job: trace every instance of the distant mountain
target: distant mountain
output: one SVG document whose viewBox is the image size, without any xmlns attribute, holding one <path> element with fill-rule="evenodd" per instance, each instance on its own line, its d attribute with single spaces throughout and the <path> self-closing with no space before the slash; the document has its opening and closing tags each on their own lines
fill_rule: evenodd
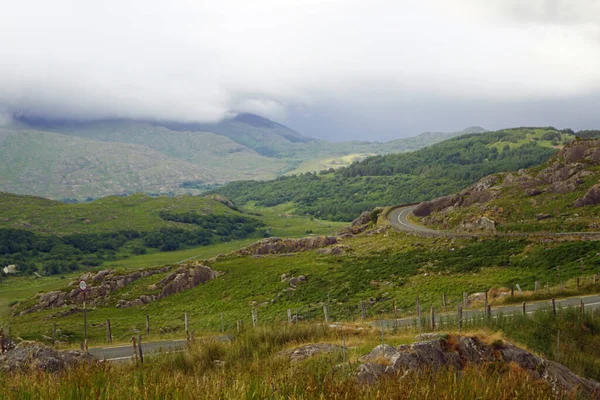
<svg viewBox="0 0 600 400">
<path fill-rule="evenodd" d="M 198 193 L 214 186 L 237 180 L 270 179 L 283 175 L 343 167 L 372 155 L 412 151 L 464 133 L 427 133 L 411 138 L 398 139 L 386 143 L 358 142 L 333 143 L 307 137 L 283 125 L 253 114 L 243 113 L 216 123 L 189 123 L 144 121 L 121 119 L 90 121 L 52 120 L 18 117 L 13 125 L 0 129 L 0 156 L 3 162 L 0 168 L 0 190 L 62 199 L 67 198 L 81 199 L 141 191 L 151 193 Z"/>
</svg>

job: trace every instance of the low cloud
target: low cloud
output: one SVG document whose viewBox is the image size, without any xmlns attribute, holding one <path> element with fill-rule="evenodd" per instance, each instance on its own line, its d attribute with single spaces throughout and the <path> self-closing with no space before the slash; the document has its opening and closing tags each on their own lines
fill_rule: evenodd
<svg viewBox="0 0 600 400">
<path fill-rule="evenodd" d="M 517 112 L 522 102 L 564 102 L 600 93 L 600 12 L 596 1 L 493 0 L 484 2 L 472 0 L 415 2 L 411 1 L 292 0 L 283 2 L 273 0 L 204 2 L 114 1 L 93 2 L 24 0 L 3 5 L 0 35 L 0 105 L 10 113 L 51 118 L 94 118 L 117 117 L 213 122 L 233 111 L 253 112 L 301 127 L 327 126 L 317 136 L 360 138 L 365 126 L 378 126 L 387 133 L 401 125 L 398 136 L 429 130 L 445 121 L 428 122 L 396 108 L 402 105 L 414 110 L 416 105 L 435 105 L 432 114 L 441 115 L 455 103 L 477 105 L 477 110 L 487 103 L 486 116 L 501 102 L 507 126 L 513 124 L 510 110 Z M 493 121 L 474 115 L 473 109 L 458 110 L 447 121 L 485 124 Z M 547 114 L 548 124 L 567 115 Z M 349 123 L 331 124 L 345 118 Z M 339 110 L 329 115 L 322 110 Z"/>
</svg>

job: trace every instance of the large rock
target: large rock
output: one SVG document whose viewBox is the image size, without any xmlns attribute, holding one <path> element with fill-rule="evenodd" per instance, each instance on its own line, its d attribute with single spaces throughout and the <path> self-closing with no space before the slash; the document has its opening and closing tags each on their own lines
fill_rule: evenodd
<svg viewBox="0 0 600 400">
<path fill-rule="evenodd" d="M 84 280 L 89 284 L 85 294 L 86 301 L 90 306 L 103 305 L 107 302 L 107 296 L 113 292 L 126 286 L 142 278 L 169 271 L 173 267 L 168 266 L 164 267 L 143 270 L 123 275 L 111 269 L 100 271 L 96 273 L 90 272 L 81 275 L 78 280 Z M 61 290 L 38 294 L 38 299 L 35 305 L 27 309 L 21 311 L 18 315 L 22 315 L 41 310 L 82 303 L 84 294 L 80 289 L 70 284 L 70 290 Z"/>
<path fill-rule="evenodd" d="M 86 353 L 72 350 L 64 351 L 58 351 L 39 343 L 33 342 L 22 342 L 13 349 L 0 356 L 0 370 L 6 373 L 19 371 L 28 372 L 32 370 L 41 370 L 47 372 L 57 372 L 69 367 L 73 367 L 82 363 L 88 363 L 93 361 L 93 357 Z"/>
<path fill-rule="evenodd" d="M 588 190 L 588 192 L 581 198 L 576 200 L 573 204 L 576 207 L 586 206 L 591 205 L 595 205 L 600 203 L 600 184 L 596 184 Z"/>
<path fill-rule="evenodd" d="M 461 336 L 455 336 L 445 339 L 441 338 L 427 342 L 410 345 L 401 345 L 395 351 L 378 346 L 369 354 L 361 358 L 362 364 L 358 367 L 357 378 L 359 382 L 369 384 L 376 382 L 381 375 L 398 375 L 413 371 L 417 372 L 435 370 L 442 368 L 461 370 L 470 365 L 484 365 L 492 362 L 517 365 L 531 376 L 537 379 L 542 379 L 549 383 L 556 392 L 572 392 L 578 389 L 585 398 L 598 398 L 600 394 L 600 383 L 578 376 L 561 364 L 546 360 L 507 342 L 495 343 L 491 346 L 484 343 L 475 337 Z"/>
<path fill-rule="evenodd" d="M 236 252 L 237 254 L 244 255 L 257 255 L 282 254 L 291 253 L 321 248 L 332 245 L 337 244 L 339 239 L 334 236 L 315 236 L 296 239 L 284 239 L 275 237 L 264 239 Z"/>
<path fill-rule="evenodd" d="M 151 287 L 154 290 L 160 289 L 160 294 L 151 296 L 143 295 L 136 299 L 128 301 L 124 300 L 120 300 L 117 304 L 117 308 L 124 308 L 143 305 L 172 295 L 183 291 L 191 289 L 201 284 L 205 283 L 218 277 L 221 273 L 201 264 L 197 263 L 190 266 L 179 268 Z"/>
</svg>

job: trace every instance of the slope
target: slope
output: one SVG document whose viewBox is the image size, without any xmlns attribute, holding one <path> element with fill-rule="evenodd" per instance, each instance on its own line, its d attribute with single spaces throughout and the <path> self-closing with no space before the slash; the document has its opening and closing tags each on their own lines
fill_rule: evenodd
<svg viewBox="0 0 600 400">
<path fill-rule="evenodd" d="M 239 204 L 252 202 L 265 207 L 295 201 L 297 214 L 309 214 L 331 220 L 350 221 L 364 211 L 379 206 L 418 202 L 454 192 L 466 187 L 489 174 L 501 171 L 513 171 L 539 164 L 555 153 L 562 143 L 569 143 L 575 136 L 571 130 L 559 131 L 553 128 L 518 128 L 492 132 L 463 135 L 414 152 L 371 157 L 343 168 L 318 174 L 308 173 L 296 176 L 280 177 L 270 182 L 234 182 L 215 190 Z"/>
<path fill-rule="evenodd" d="M 532 232 L 536 231 L 565 232 L 597 231 L 600 227 L 600 139 L 576 139 L 543 164 L 524 170 L 487 176 L 474 185 L 457 194 L 447 196 L 419 204 L 414 210 L 414 214 L 420 217 L 426 217 L 421 221 L 434 227 L 465 231 L 470 231 L 482 229 L 504 232 Z"/>
</svg>

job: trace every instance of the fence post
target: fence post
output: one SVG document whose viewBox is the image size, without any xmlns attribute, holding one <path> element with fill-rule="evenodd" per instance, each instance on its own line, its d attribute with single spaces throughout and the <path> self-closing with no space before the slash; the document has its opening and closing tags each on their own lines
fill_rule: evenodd
<svg viewBox="0 0 600 400">
<path fill-rule="evenodd" d="M 535 286 L 534 293 L 537 294 L 539 289 L 539 282 L 537 279 L 535 282 Z"/>
<path fill-rule="evenodd" d="M 416 302 L 417 322 L 418 323 L 419 331 L 419 342 L 421 342 L 422 330 L 421 311 L 420 306 L 420 302 L 418 297 L 417 295 Z"/>
<path fill-rule="evenodd" d="M 237 320 L 237 332 L 240 333 L 243 331 L 243 320 Z"/>
<path fill-rule="evenodd" d="M 223 314 L 224 313 L 220 312 L 220 319 L 221 329 L 221 333 L 224 333 L 224 321 Z"/>
<path fill-rule="evenodd" d="M 560 345 L 560 329 L 557 333 L 557 343 L 556 358 L 557 363 L 559 359 Z"/>
<path fill-rule="evenodd" d="M 526 303 L 524 302 L 522 302 L 522 311 L 523 315 L 526 315 Z"/>
<path fill-rule="evenodd" d="M 463 307 L 466 308 L 468 307 L 468 299 L 467 292 L 463 292 Z"/>
<path fill-rule="evenodd" d="M 552 304 L 553 314 L 556 318 L 556 303 L 554 298 L 552 298 Z"/>
<path fill-rule="evenodd" d="M 581 314 L 584 315 L 585 310 L 585 306 L 583 301 L 581 298 L 580 303 Z"/>
<path fill-rule="evenodd" d="M 491 305 L 488 305 L 486 311 L 488 320 L 489 319 L 491 318 Z"/>
<path fill-rule="evenodd" d="M 325 321 L 327 324 L 329 321 L 328 309 L 327 305 L 323 305 L 323 309 Z"/>
<path fill-rule="evenodd" d="M 488 302 L 488 291 L 489 290 L 485 289 L 484 296 L 484 310 L 487 310 Z"/>
<path fill-rule="evenodd" d="M 252 318 L 253 328 L 256 328 L 258 323 L 258 313 L 256 308 L 253 308 L 252 311 Z"/>
<path fill-rule="evenodd" d="M 146 315 L 146 333 L 149 334 L 150 332 L 150 322 L 149 315 Z"/>
<path fill-rule="evenodd" d="M 393 304 L 394 320 L 394 328 L 397 329 L 398 327 L 398 318 L 397 309 L 396 300 L 393 300 Z"/>
<path fill-rule="evenodd" d="M 140 335 L 138 335 L 138 349 L 140 360 L 140 361 L 143 365 L 144 358 L 143 360 L 142 342 L 142 336 Z"/>
<path fill-rule="evenodd" d="M 511 286 L 510 295 L 512 299 L 514 296 L 514 286 Z"/>
<path fill-rule="evenodd" d="M 5 344 L 4 333 L 4 329 L 2 328 L 0 328 L 0 354 L 2 354 L 5 352 L 5 348 L 7 347 Z"/>
<path fill-rule="evenodd" d="M 462 306 L 459 305 L 457 309 L 458 326 L 458 330 L 460 334 L 460 332 L 462 323 L 462 317 L 463 311 Z"/>
<path fill-rule="evenodd" d="M 593 283 L 595 286 L 597 278 L 597 274 L 594 274 L 593 277 Z"/>
<path fill-rule="evenodd" d="M 442 298 L 444 312 L 447 312 L 447 301 L 446 294 L 444 291 Z"/>
<path fill-rule="evenodd" d="M 188 323 L 188 315 L 187 311 L 184 315 L 184 321 L 186 337 L 186 341 L 189 346 L 190 343 L 189 325 Z"/>
<path fill-rule="evenodd" d="M 577 277 L 577 290 L 581 289 L 580 288 L 580 277 Z"/>
<path fill-rule="evenodd" d="M 106 322 L 106 329 L 107 343 L 112 343 L 112 333 L 110 319 L 107 319 Z"/>
<path fill-rule="evenodd" d="M 291 324 L 292 322 L 292 316 L 291 309 L 288 309 L 287 311 L 288 323 Z"/>
<path fill-rule="evenodd" d="M 138 352 L 137 350 L 136 339 L 134 335 L 131 340 L 133 348 L 133 357 L 137 364 L 138 356 Z"/>
<path fill-rule="evenodd" d="M 433 305 L 431 308 L 431 323 L 432 331 L 435 331 L 435 313 Z"/>
<path fill-rule="evenodd" d="M 362 321 L 364 321 L 366 318 L 366 307 L 363 300 L 362 302 L 361 300 L 360 304 L 361 312 Z"/>
</svg>

